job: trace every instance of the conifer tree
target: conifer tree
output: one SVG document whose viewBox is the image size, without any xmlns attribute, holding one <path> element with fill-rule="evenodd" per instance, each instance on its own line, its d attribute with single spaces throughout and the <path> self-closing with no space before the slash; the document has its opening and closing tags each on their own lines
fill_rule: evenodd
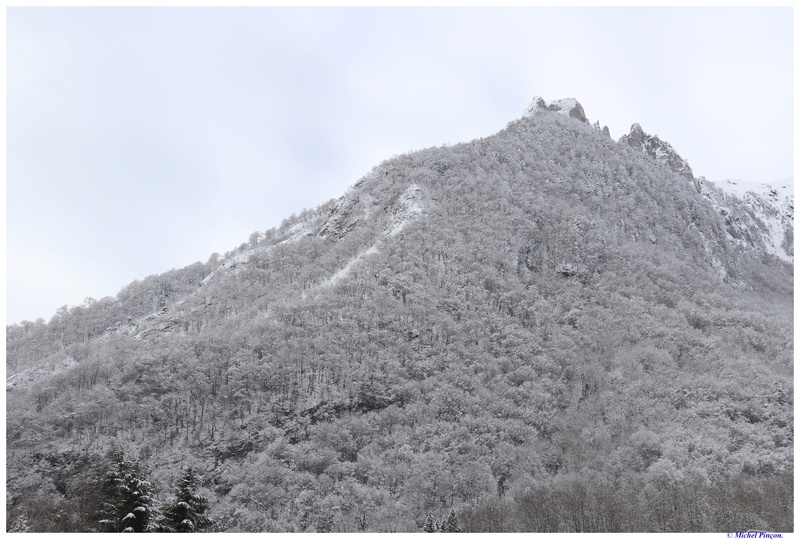
<svg viewBox="0 0 800 539">
<path fill-rule="evenodd" d="M 434 520 L 434 519 L 431 513 L 428 513 L 423 528 L 424 532 L 432 533 L 438 531 L 438 527 Z"/>
<path fill-rule="evenodd" d="M 158 532 L 200 532 L 210 527 L 213 523 L 205 514 L 209 506 L 208 499 L 196 493 L 198 478 L 190 466 L 180 479 L 175 490 L 175 501 L 165 505 L 162 509 L 157 528 Z"/>
<path fill-rule="evenodd" d="M 455 512 L 452 508 L 447 519 L 443 524 L 442 531 L 447 532 L 461 532 Z"/>
<path fill-rule="evenodd" d="M 149 531 L 152 512 L 152 485 L 147 479 L 146 472 L 138 463 L 127 459 L 122 451 L 112 453 L 112 457 L 114 468 L 107 473 L 102 486 L 103 501 L 98 516 L 98 521 L 101 531 L 110 532 L 144 532 Z"/>
</svg>

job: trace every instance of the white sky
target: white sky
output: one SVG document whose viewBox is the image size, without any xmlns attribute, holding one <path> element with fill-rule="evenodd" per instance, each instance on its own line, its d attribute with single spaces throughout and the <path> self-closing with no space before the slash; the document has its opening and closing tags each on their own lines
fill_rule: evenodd
<svg viewBox="0 0 800 539">
<path fill-rule="evenodd" d="M 183 8 L 12 8 L 7 9 L 7 323 L 51 317 L 58 307 L 115 294 L 130 281 L 207 259 L 215 251 L 222 254 L 292 214 L 338 196 L 381 160 L 411 150 L 491 135 L 521 115 L 536 94 L 547 100 L 577 97 L 591 121 L 600 120 L 617 140 L 634 122 L 672 144 L 698 174 L 713 180 L 732 178 L 770 182 L 793 175 L 793 13 L 791 8 Z"/>
</svg>

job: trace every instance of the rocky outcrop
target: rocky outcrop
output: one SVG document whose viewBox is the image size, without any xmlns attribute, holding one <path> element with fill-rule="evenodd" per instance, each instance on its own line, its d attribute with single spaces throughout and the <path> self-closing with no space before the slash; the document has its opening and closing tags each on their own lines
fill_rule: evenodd
<svg viewBox="0 0 800 539">
<path fill-rule="evenodd" d="M 339 240 L 352 230 L 364 224 L 369 213 L 369 208 L 371 204 L 371 197 L 363 195 L 361 197 L 356 190 L 350 190 L 338 200 L 332 209 L 329 217 L 323 225 L 317 235 L 320 237 L 327 237 L 332 238 L 335 242 Z"/>
<path fill-rule="evenodd" d="M 662 140 L 656 135 L 650 135 L 644 132 L 642 128 L 638 123 L 634 123 L 631 127 L 630 134 L 622 136 L 619 140 L 620 143 L 629 145 L 633 149 L 641 152 L 665 164 L 672 170 L 681 175 L 688 180 L 694 180 L 694 176 L 691 168 L 688 162 L 678 154 L 670 144 Z"/>
<path fill-rule="evenodd" d="M 398 199 L 392 206 L 390 212 L 390 220 L 384 232 L 389 235 L 393 236 L 399 233 L 406 225 L 417 217 L 425 212 L 425 207 L 422 190 L 416 183 L 412 183 L 408 188 Z"/>
<path fill-rule="evenodd" d="M 536 96 L 529 107 L 525 111 L 524 116 L 530 116 L 542 112 L 557 112 L 577 119 L 583 122 L 589 123 L 583 108 L 578 101 L 573 98 L 565 98 L 552 101 L 547 105 L 541 97 Z"/>
</svg>

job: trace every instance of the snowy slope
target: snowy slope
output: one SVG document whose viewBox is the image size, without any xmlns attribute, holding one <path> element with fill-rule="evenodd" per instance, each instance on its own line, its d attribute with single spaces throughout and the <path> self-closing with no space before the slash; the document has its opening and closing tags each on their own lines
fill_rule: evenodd
<svg viewBox="0 0 800 539">
<path fill-rule="evenodd" d="M 793 176 L 770 184 L 728 179 L 712 183 L 723 195 L 714 197 L 718 209 L 724 212 L 733 200 L 740 202 L 754 222 L 748 226 L 752 230 L 761 230 L 769 253 L 789 262 L 793 262 Z"/>
<path fill-rule="evenodd" d="M 36 367 L 29 368 L 16 374 L 13 374 L 7 377 L 6 386 L 7 391 L 12 391 L 16 389 L 21 389 L 31 385 L 40 380 L 64 372 L 78 364 L 71 356 L 63 356 L 60 360 L 56 359 L 55 361 Z"/>
</svg>

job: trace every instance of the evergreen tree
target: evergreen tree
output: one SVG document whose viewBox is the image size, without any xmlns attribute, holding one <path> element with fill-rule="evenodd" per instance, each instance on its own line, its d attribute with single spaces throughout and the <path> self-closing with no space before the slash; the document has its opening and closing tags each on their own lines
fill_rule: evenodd
<svg viewBox="0 0 800 539">
<path fill-rule="evenodd" d="M 209 505 L 207 498 L 196 493 L 198 479 L 192 468 L 188 467 L 179 481 L 175 491 L 176 500 L 172 503 L 165 505 L 162 509 L 157 528 L 158 532 L 202 532 L 214 523 L 205 515 Z"/>
<path fill-rule="evenodd" d="M 438 527 L 434 520 L 434 519 L 431 513 L 428 513 L 423 528 L 424 532 L 432 533 L 438 531 Z"/>
<path fill-rule="evenodd" d="M 447 519 L 443 524 L 442 531 L 447 532 L 461 532 L 455 512 L 452 508 Z"/>
<path fill-rule="evenodd" d="M 144 532 L 149 531 L 152 512 L 152 486 L 146 477 L 146 472 L 137 462 L 128 460 L 121 451 L 112 453 L 114 468 L 106 474 L 102 488 L 103 501 L 98 516 L 98 521 L 101 531 L 110 532 Z"/>
</svg>

